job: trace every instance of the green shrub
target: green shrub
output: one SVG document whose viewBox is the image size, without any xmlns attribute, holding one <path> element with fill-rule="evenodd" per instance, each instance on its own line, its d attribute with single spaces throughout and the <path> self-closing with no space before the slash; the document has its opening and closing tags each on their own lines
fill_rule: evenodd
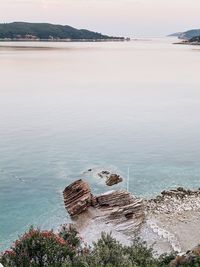
<svg viewBox="0 0 200 267">
<path fill-rule="evenodd" d="M 76 249 L 77 248 L 81 245 L 81 237 L 80 237 L 78 232 L 76 228 L 72 225 L 74 224 L 70 224 L 68 225 L 62 225 L 60 230 L 59 232 L 59 236 L 74 248 Z"/>
<path fill-rule="evenodd" d="M 102 233 L 101 237 L 97 242 L 93 243 L 93 248 L 90 255 L 89 262 L 90 266 L 101 266 L 117 266 L 115 267 L 122 266 L 129 266 L 131 265 L 131 261 L 129 259 L 129 255 L 125 253 L 123 245 L 119 243 L 116 239 L 111 236 L 111 234 Z"/>
<path fill-rule="evenodd" d="M 158 266 L 169 266 L 170 262 L 177 256 L 177 253 L 175 252 L 168 254 L 167 253 L 160 255 L 160 256 L 157 261 Z"/>
<path fill-rule="evenodd" d="M 13 267 L 34 267 L 39 266 L 37 267 L 53 266 L 58 267 L 64 264 L 69 265 L 73 257 L 76 253 L 73 246 L 61 237 L 53 233 L 53 231 L 40 231 L 39 229 L 35 229 L 31 227 L 28 232 L 21 237 L 15 243 L 10 250 L 4 252 L 2 256 L 1 261 L 4 266 Z"/>
<path fill-rule="evenodd" d="M 57 235 L 52 231 L 42 231 L 39 229 L 35 229 L 32 227 L 14 243 L 10 250 L 5 251 L 0 258 L 0 262 L 6 267 L 85 267 L 122 267 L 166 267 L 170 265 L 171 260 L 175 258 L 175 254 L 165 255 L 165 254 L 156 259 L 154 257 L 152 248 L 147 247 L 146 243 L 137 238 L 133 242 L 130 246 L 124 246 L 109 234 L 103 233 L 98 241 L 93 243 L 93 246 L 89 247 L 83 242 L 75 228 L 71 225 L 63 225 Z M 196 260 L 191 266 L 200 267 L 198 257 Z"/>
<path fill-rule="evenodd" d="M 124 250 L 126 254 L 128 254 L 130 259 L 133 266 L 144 266 L 142 267 L 153 265 L 151 264 L 155 264 L 155 260 L 153 256 L 153 249 L 151 248 L 147 248 L 147 247 L 146 243 L 141 241 L 139 238 L 135 238 L 131 246 L 127 246 Z"/>
</svg>

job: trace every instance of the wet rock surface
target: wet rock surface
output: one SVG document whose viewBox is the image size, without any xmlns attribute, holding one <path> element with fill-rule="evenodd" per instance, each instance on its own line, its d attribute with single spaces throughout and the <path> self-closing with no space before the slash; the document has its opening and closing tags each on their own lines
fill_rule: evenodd
<svg viewBox="0 0 200 267">
<path fill-rule="evenodd" d="M 99 179 L 103 181 L 101 182 L 106 182 L 104 183 L 108 186 L 113 186 L 118 184 L 124 181 L 123 177 L 119 174 L 118 174 L 116 170 L 112 169 L 106 170 L 107 169 L 93 168 L 89 168 L 88 170 L 83 172 L 83 175 L 85 175 L 85 177 L 90 176 L 92 176 L 93 179 Z"/>
<path fill-rule="evenodd" d="M 98 175 L 100 178 L 104 178 L 105 180 L 106 185 L 108 186 L 112 186 L 119 183 L 123 181 L 123 179 L 120 175 L 113 173 L 112 173 L 108 171 L 102 171 L 98 173 Z"/>
<path fill-rule="evenodd" d="M 107 176 L 106 183 L 106 185 L 111 186 L 112 186 L 119 183 L 123 181 L 123 178 L 116 174 L 109 174 L 111 175 Z"/>
</svg>

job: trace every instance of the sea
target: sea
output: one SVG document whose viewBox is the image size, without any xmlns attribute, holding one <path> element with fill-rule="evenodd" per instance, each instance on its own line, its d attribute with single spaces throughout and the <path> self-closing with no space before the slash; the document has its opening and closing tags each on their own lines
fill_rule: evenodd
<svg viewBox="0 0 200 267">
<path fill-rule="evenodd" d="M 149 198 L 158 194 L 163 190 L 177 187 L 200 188 L 200 47 L 196 46 L 172 44 L 178 40 L 172 38 L 146 38 L 123 42 L 70 42 L 66 43 L 20 42 L 0 42 L 0 250 L 7 248 L 32 225 L 45 229 L 57 229 L 61 224 L 71 222 L 64 206 L 62 192 L 67 185 L 80 178 L 88 181 L 94 194 L 98 194 L 113 189 L 128 190 L 135 195 Z M 108 170 L 123 176 L 123 182 L 111 188 L 106 187 L 104 180 L 97 175 L 100 170 Z"/>
</svg>

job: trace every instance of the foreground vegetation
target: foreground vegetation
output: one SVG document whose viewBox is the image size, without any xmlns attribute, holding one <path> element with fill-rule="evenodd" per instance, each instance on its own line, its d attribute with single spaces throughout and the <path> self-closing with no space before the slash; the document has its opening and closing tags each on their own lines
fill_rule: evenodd
<svg viewBox="0 0 200 267">
<path fill-rule="evenodd" d="M 169 266 L 169 264 L 175 255 L 163 255 L 156 259 L 153 255 L 153 251 L 151 248 L 147 248 L 146 244 L 136 238 L 131 246 L 125 246 L 121 244 L 110 234 L 102 233 L 101 238 L 90 247 L 85 244 L 74 227 L 63 225 L 57 235 L 52 231 L 42 231 L 39 229 L 35 229 L 32 227 L 14 243 L 10 250 L 5 251 L 1 256 L 0 261 L 5 267 L 43 267 L 47 266 L 52 267 L 70 267 L 74 266 L 87 267 L 107 266 L 108 267 L 120 266 L 129 267 L 162 267 Z M 189 266 L 198 266 L 198 260 L 191 262 Z"/>
</svg>

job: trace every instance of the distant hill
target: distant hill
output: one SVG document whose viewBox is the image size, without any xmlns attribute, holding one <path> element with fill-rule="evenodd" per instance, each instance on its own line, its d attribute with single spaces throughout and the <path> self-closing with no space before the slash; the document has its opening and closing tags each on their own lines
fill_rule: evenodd
<svg viewBox="0 0 200 267">
<path fill-rule="evenodd" d="M 189 41 L 189 42 L 194 43 L 200 43 L 200 36 L 198 36 L 191 38 Z"/>
<path fill-rule="evenodd" d="M 191 30 L 183 32 L 175 33 L 167 36 L 174 36 L 180 38 L 178 39 L 189 40 L 194 37 L 199 36 L 200 36 L 200 29 L 195 29 Z"/>
<path fill-rule="evenodd" d="M 100 33 L 95 32 L 83 29 L 77 29 L 70 26 L 57 25 L 45 23 L 37 23 L 17 22 L 10 23 L 0 24 L 0 39 L 21 40 L 25 39 L 26 40 L 68 40 L 66 39 L 75 40 L 111 40 L 109 39 L 118 40 L 124 40 L 124 37 L 115 37 L 104 35 Z"/>
<path fill-rule="evenodd" d="M 169 37 L 179 37 L 182 33 L 183 32 L 178 32 L 176 33 L 174 33 L 167 36 Z"/>
<path fill-rule="evenodd" d="M 195 30 L 190 30 L 182 33 L 179 37 L 181 39 L 189 40 L 190 39 L 197 36 L 200 36 L 200 29 L 193 29 Z"/>
</svg>

